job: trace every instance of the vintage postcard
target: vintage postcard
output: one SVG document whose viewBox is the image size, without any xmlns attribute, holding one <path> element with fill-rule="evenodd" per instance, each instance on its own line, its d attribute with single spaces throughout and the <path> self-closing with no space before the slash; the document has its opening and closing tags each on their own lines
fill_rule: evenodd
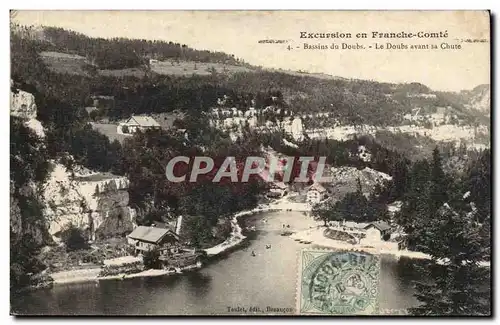
<svg viewBox="0 0 500 325">
<path fill-rule="evenodd" d="M 47 11 L 11 10 L 10 15 L 10 305 L 11 315 L 85 315 L 374 316 L 491 316 L 491 176 L 490 13 L 486 11 Z"/>
</svg>

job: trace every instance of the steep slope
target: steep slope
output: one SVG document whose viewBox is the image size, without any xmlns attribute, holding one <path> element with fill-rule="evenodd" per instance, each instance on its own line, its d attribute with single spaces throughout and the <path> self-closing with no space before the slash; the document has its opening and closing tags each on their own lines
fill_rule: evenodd
<svg viewBox="0 0 500 325">
<path fill-rule="evenodd" d="M 474 109 L 483 112 L 487 113 L 489 115 L 491 109 L 490 86 L 486 84 L 484 85 L 480 85 L 469 91 L 464 93 L 466 101 L 465 107 L 469 109 Z"/>
<path fill-rule="evenodd" d="M 135 217 L 135 211 L 128 207 L 129 199 L 128 189 L 129 183 L 127 178 L 109 174 L 95 173 L 82 169 L 77 173 L 69 171 L 62 164 L 55 164 L 48 180 L 44 185 L 44 200 L 46 204 L 45 212 L 49 221 L 49 232 L 56 241 L 70 224 L 84 230 L 91 239 L 125 235 L 132 230 Z"/>
<path fill-rule="evenodd" d="M 26 126 L 33 130 L 37 135 L 43 138 L 45 134 L 42 124 L 37 119 L 37 107 L 35 101 L 35 97 L 31 94 L 22 90 L 16 89 L 12 89 L 10 97 L 10 115 L 15 116 L 20 118 L 24 121 Z"/>
<path fill-rule="evenodd" d="M 37 64 L 13 64 L 20 80 L 44 80 L 39 91 L 45 93 L 50 92 L 55 99 L 79 107 L 89 106 L 91 96 L 98 94 L 114 97 L 114 105 L 104 113 L 111 121 L 128 117 L 132 114 L 162 113 L 174 110 L 200 109 L 205 110 L 220 106 L 217 101 L 226 95 L 229 99 L 225 108 L 235 108 L 244 111 L 250 108 L 263 109 L 270 105 L 288 108 L 294 113 L 332 113 L 330 118 L 319 120 L 328 124 L 355 125 L 367 124 L 396 126 L 409 122 L 407 116 L 445 114 L 454 120 L 453 124 L 473 124 L 476 118 L 455 95 L 434 91 L 419 83 L 394 84 L 363 80 L 318 77 L 314 74 L 294 73 L 254 67 L 225 53 L 217 53 L 192 49 L 185 45 L 129 39 L 115 39 L 105 40 L 55 28 L 44 28 L 47 40 L 33 41 L 33 49 L 26 51 L 22 37 L 14 35 L 11 41 L 13 60 L 32 60 Z M 27 66 L 40 67 L 39 61 L 48 67 L 47 72 L 28 72 L 21 68 Z M 27 57 L 26 52 L 35 52 L 37 58 Z M 473 103 L 483 103 L 482 99 L 475 99 Z"/>
<path fill-rule="evenodd" d="M 11 230 L 22 238 L 23 233 L 30 233 L 41 245 L 45 240 L 41 240 L 46 236 L 45 227 L 54 240 L 59 240 L 59 236 L 64 229 L 71 224 L 87 231 L 89 238 L 95 239 L 124 234 L 132 230 L 135 217 L 135 211 L 128 207 L 129 197 L 127 190 L 129 185 L 128 178 L 113 175 L 109 173 L 96 173 L 76 165 L 71 172 L 61 164 L 51 160 L 51 168 L 46 181 L 42 183 L 33 182 L 19 190 L 29 196 L 37 197 L 38 190 L 42 189 L 42 195 L 39 199 L 43 212 L 46 224 L 37 226 L 22 222 L 19 211 L 17 199 L 11 196 Z M 37 106 L 33 94 L 17 89 L 12 89 L 11 98 L 10 115 L 19 119 L 24 126 L 31 129 L 42 141 L 46 135 L 41 123 L 37 119 Z M 33 148 L 34 152 L 38 152 L 43 148 Z M 44 146 L 43 141 L 39 145 Z"/>
</svg>

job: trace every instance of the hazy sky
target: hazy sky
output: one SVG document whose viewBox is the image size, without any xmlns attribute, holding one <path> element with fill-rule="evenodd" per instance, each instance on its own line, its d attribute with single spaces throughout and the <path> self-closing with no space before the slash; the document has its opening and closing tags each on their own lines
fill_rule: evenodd
<svg viewBox="0 0 500 325">
<path fill-rule="evenodd" d="M 21 24 L 57 26 L 77 31 L 91 36 L 140 38 L 164 40 L 182 43 L 194 48 L 222 51 L 233 54 L 251 64 L 267 67 L 326 73 L 337 76 L 391 82 L 420 82 L 436 90 L 452 90 L 471 89 L 478 85 L 490 82 L 489 15 L 484 11 L 467 12 L 461 11 L 420 12 L 304 11 L 280 11 L 276 12 L 262 11 L 243 12 L 227 11 L 19 11 L 14 19 Z M 368 45 L 374 47 L 376 42 L 384 45 L 389 42 L 393 44 L 436 44 L 439 48 L 442 43 L 461 44 L 462 50 L 382 50 L 368 49 Z M 371 39 L 371 31 L 388 32 L 447 32 L 450 37 L 441 39 Z M 343 42 L 353 44 L 357 42 L 366 46 L 367 50 L 303 50 L 303 43 L 329 45 L 333 43 L 339 45 Z M 300 39 L 300 31 L 332 33 L 336 32 L 351 33 L 352 39 Z M 261 39 L 290 40 L 287 44 L 259 44 Z M 459 43 L 464 39 L 487 39 L 487 43 Z M 367 39 L 356 39 L 355 35 L 361 32 L 369 33 Z M 289 45 L 301 47 L 290 51 L 285 48 Z"/>
</svg>

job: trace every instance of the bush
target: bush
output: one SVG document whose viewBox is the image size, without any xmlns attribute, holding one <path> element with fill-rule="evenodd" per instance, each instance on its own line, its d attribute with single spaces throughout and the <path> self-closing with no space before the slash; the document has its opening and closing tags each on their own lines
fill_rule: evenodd
<svg viewBox="0 0 500 325">
<path fill-rule="evenodd" d="M 141 262 L 131 262 L 133 263 L 128 263 L 121 265 L 116 265 L 106 266 L 102 268 L 99 274 L 99 277 L 112 276 L 118 275 L 121 274 L 130 274 L 137 273 L 143 271 L 143 266 Z"/>
<path fill-rule="evenodd" d="M 99 112 L 96 110 L 91 111 L 89 114 L 88 113 L 90 119 L 93 121 L 97 121 L 99 116 Z"/>
<path fill-rule="evenodd" d="M 88 248 L 88 244 L 87 239 L 84 234 L 82 230 L 78 228 L 71 224 L 63 233 L 62 239 L 68 251 L 72 251 L 84 249 Z"/>
</svg>

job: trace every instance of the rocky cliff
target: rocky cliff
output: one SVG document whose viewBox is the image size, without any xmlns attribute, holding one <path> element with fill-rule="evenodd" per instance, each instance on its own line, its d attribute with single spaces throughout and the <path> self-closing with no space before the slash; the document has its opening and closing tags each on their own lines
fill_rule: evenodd
<svg viewBox="0 0 500 325">
<path fill-rule="evenodd" d="M 351 193 L 356 191 L 359 183 L 361 186 L 363 194 L 368 197 L 373 191 L 377 185 L 384 185 L 385 181 L 390 181 L 392 177 L 386 174 L 367 167 L 361 170 L 353 167 L 342 166 L 344 167 L 332 167 L 328 176 L 332 177 L 333 181 L 329 186 L 333 197 L 337 199 L 342 199 L 347 193 Z"/>
<path fill-rule="evenodd" d="M 135 211 L 128 207 L 129 199 L 128 191 L 129 183 L 128 179 L 107 173 L 94 173 L 82 167 L 76 167 L 71 171 L 61 164 L 56 162 L 52 162 L 53 168 L 45 184 L 35 184 L 26 190 L 34 190 L 41 187 L 43 193 L 40 201 L 44 206 L 45 218 L 48 224 L 40 225 L 21 223 L 22 218 L 17 218 L 19 208 L 15 199 L 11 205 L 11 228 L 20 239 L 23 234 L 29 233 L 35 235 L 37 243 L 47 242 L 40 233 L 47 228 L 53 240 L 59 241 L 63 231 L 71 225 L 75 226 L 85 231 L 90 240 L 126 234 L 132 230 L 135 217 Z M 25 125 L 35 131 L 41 138 L 45 137 L 43 126 L 37 119 L 37 108 L 34 96 L 26 91 L 12 88 L 11 95 L 10 115 L 22 118 Z"/>
<path fill-rule="evenodd" d="M 11 134 L 10 154 L 11 160 L 10 205 L 10 238 L 11 244 L 23 251 L 23 245 L 30 246 L 25 241 L 31 241 L 34 246 L 41 246 L 50 243 L 51 241 L 47 231 L 47 225 L 41 213 L 41 200 L 38 187 L 29 176 L 36 172 L 31 167 L 37 169 L 41 167 L 41 163 L 37 159 L 36 155 L 46 146 L 43 140 L 39 141 L 32 139 L 22 130 L 20 134 Z M 35 132 L 42 140 L 45 135 L 40 121 L 36 120 L 37 114 L 37 109 L 34 96 L 27 92 L 15 88 L 11 80 L 10 115 L 20 118 L 20 121 L 11 121 L 11 131 L 14 123 L 20 122 Z M 16 180 L 16 174 L 24 174 L 24 183 L 20 183 L 19 179 Z M 30 163 L 38 164 L 37 167 L 29 166 Z M 13 173 L 12 173 L 14 168 L 20 168 Z M 29 139 L 34 142 L 25 142 Z"/>
<path fill-rule="evenodd" d="M 103 238 L 123 235 L 129 233 L 134 228 L 135 211 L 128 206 L 129 200 L 128 188 L 129 184 L 128 178 L 105 173 L 93 173 L 89 171 L 70 171 L 60 164 L 55 164 L 49 179 L 44 186 L 44 200 L 46 204 L 46 214 L 49 221 L 49 232 L 56 241 L 60 240 L 60 236 L 68 226 L 73 225 L 85 231 L 89 238 L 93 240 Z"/>
<path fill-rule="evenodd" d="M 466 93 L 466 97 L 467 103 L 464 105 L 468 108 L 475 109 L 487 113 L 489 113 L 491 109 L 490 85 L 479 85 L 472 90 Z"/>
<path fill-rule="evenodd" d="M 34 130 L 37 135 L 41 137 L 45 136 L 44 130 L 42 124 L 37 119 L 37 108 L 34 95 L 30 93 L 17 89 L 11 90 L 10 103 L 10 115 L 19 117 L 25 120 L 25 125 Z"/>
</svg>

